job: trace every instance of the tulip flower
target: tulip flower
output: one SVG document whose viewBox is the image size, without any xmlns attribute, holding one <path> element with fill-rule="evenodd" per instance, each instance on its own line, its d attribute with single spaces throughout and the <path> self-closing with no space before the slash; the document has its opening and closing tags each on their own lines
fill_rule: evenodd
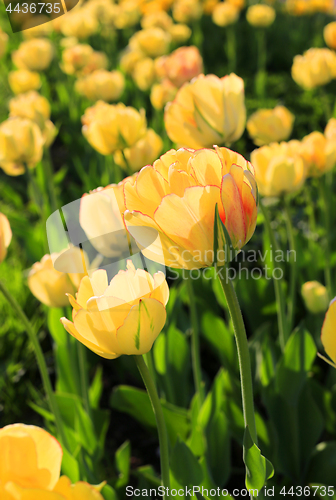
<svg viewBox="0 0 336 500">
<path fill-rule="evenodd" d="M 144 167 L 137 175 L 134 183 L 125 182 L 124 189 L 126 209 L 124 217 L 127 228 L 147 258 L 171 267 L 190 269 L 212 266 L 215 259 L 213 248 L 214 242 L 214 220 L 216 203 L 222 221 L 225 225 L 234 248 L 239 250 L 249 241 L 255 229 L 257 213 L 257 189 L 252 165 L 240 155 L 225 148 L 216 148 L 215 150 L 203 149 L 196 151 L 188 149 L 172 150 L 165 154 L 151 166 Z M 154 234 L 160 236 L 152 244 Z"/>
<path fill-rule="evenodd" d="M 126 271 L 121 271 L 113 278 L 109 285 L 106 271 L 101 269 L 92 273 L 92 277 L 85 276 L 80 283 L 76 298 L 69 294 L 69 300 L 73 308 L 73 322 L 61 317 L 61 322 L 68 332 L 87 347 L 97 354 L 108 359 L 114 359 L 124 354 L 131 355 L 137 355 L 147 353 L 152 347 L 153 343 L 163 328 L 166 320 L 166 312 L 165 308 L 169 295 L 169 289 L 163 273 L 158 271 L 153 277 L 147 272 L 141 269 L 136 270 L 131 260 L 128 260 Z"/>
<path fill-rule="evenodd" d="M 0 58 L 4 55 L 7 49 L 8 36 L 0 27 Z"/>
<path fill-rule="evenodd" d="M 302 55 L 298 55 L 294 57 L 293 63 L 291 71 L 292 77 L 297 84 L 306 89 L 309 89 L 329 83 L 332 79 L 336 78 L 336 54 L 332 51 L 326 48 L 311 48 Z"/>
<path fill-rule="evenodd" d="M 202 3 L 198 0 L 176 0 L 173 5 L 172 13 L 174 20 L 180 23 L 186 23 L 188 24 L 201 18 L 203 11 Z"/>
<path fill-rule="evenodd" d="M 127 171 L 129 167 L 134 173 L 147 165 L 152 164 L 154 160 L 158 157 L 162 150 L 163 146 L 163 142 L 160 136 L 152 129 L 147 129 L 145 136 L 138 141 L 135 145 L 130 148 L 127 148 L 123 150 L 124 157 L 120 151 L 117 151 L 114 155 L 114 159 L 116 163 Z M 126 158 L 127 164 L 126 166 L 124 156 Z"/>
<path fill-rule="evenodd" d="M 128 48 L 122 53 L 120 60 L 120 67 L 123 72 L 130 75 L 132 73 L 136 63 L 144 58 L 145 58 L 145 56 L 142 51 L 141 51 L 137 49 L 131 49 L 130 47 L 126 47 Z"/>
<path fill-rule="evenodd" d="M 32 39 L 27 41 L 22 42 L 17 50 L 12 53 L 12 58 L 13 62 L 17 68 L 35 71 L 42 71 L 48 68 L 52 60 L 54 54 L 54 50 L 51 41 L 44 39 Z"/>
<path fill-rule="evenodd" d="M 117 101 L 123 93 L 125 85 L 125 80 L 123 74 L 119 71 L 111 71 L 111 72 L 101 69 L 102 70 L 97 70 L 77 80 L 75 84 L 75 88 L 78 93 L 93 101 L 103 100 L 107 102 L 112 101 Z"/>
<path fill-rule="evenodd" d="M 7 250 L 11 241 L 12 237 L 12 233 L 10 225 L 8 220 L 6 216 L 0 212 L 0 263 L 5 259 L 7 252 Z"/>
<path fill-rule="evenodd" d="M 233 24 L 237 21 L 239 17 L 240 11 L 235 5 L 227 1 L 223 1 L 225 2 L 220 2 L 216 4 L 213 10 L 212 15 L 212 19 L 215 24 L 221 27 L 225 27 L 229 25 Z"/>
<path fill-rule="evenodd" d="M 170 80 L 165 79 L 161 82 L 153 85 L 150 96 L 151 103 L 154 108 L 159 110 L 163 109 L 165 105 L 173 100 L 176 94 L 178 89 L 172 84 Z"/>
<path fill-rule="evenodd" d="M 56 254 L 46 255 L 38 262 L 33 265 L 28 275 L 28 286 L 32 294 L 41 302 L 49 307 L 65 307 L 68 303 L 66 294 L 73 293 L 78 286 L 81 279 L 86 273 L 83 267 L 82 252 L 79 248 L 74 247 L 66 252 Z M 83 253 L 86 264 L 86 269 L 88 266 L 87 256 Z M 58 264 L 55 269 L 54 263 Z"/>
<path fill-rule="evenodd" d="M 324 347 L 325 351 L 332 361 L 334 366 L 336 363 L 336 297 L 331 302 L 325 316 L 324 322 L 322 327 L 321 336 L 321 340 Z"/>
<path fill-rule="evenodd" d="M 326 287 L 320 283 L 316 281 L 311 281 L 303 284 L 301 289 L 301 293 L 305 303 L 306 308 L 312 313 L 316 314 L 324 312 L 328 309 L 329 302 L 328 293 Z"/>
<path fill-rule="evenodd" d="M 137 31 L 131 38 L 129 42 L 131 49 L 139 50 L 147 56 L 152 57 L 158 57 L 166 54 L 169 50 L 171 39 L 170 34 L 160 28 L 155 28 L 155 27 Z"/>
<path fill-rule="evenodd" d="M 23 174 L 27 165 L 30 168 L 34 167 L 42 158 L 43 152 L 44 139 L 38 125 L 32 121 L 21 117 L 12 117 L 0 124 L 0 166 L 8 175 L 15 176 Z"/>
<path fill-rule="evenodd" d="M 155 65 L 157 76 L 161 79 L 168 79 L 177 87 L 181 87 L 186 82 L 199 75 L 203 70 L 203 60 L 197 47 L 191 46 L 189 47 L 181 47 L 173 52 L 168 56 L 163 56 L 156 61 Z"/>
<path fill-rule="evenodd" d="M 295 117 L 285 106 L 277 106 L 273 109 L 260 109 L 251 115 L 247 122 L 247 129 L 250 136 L 256 145 L 260 146 L 268 144 L 272 142 L 279 142 L 288 139 L 292 131 Z"/>
<path fill-rule="evenodd" d="M 331 140 L 335 142 L 336 138 L 336 120 L 335 118 L 331 118 L 328 122 L 324 131 L 325 138 L 329 141 L 331 141 Z"/>
<path fill-rule="evenodd" d="M 39 73 L 26 70 L 18 70 L 12 71 L 8 74 L 8 79 L 9 85 L 14 94 L 18 94 L 27 92 L 33 90 L 38 90 L 41 86 L 41 81 Z"/>
<path fill-rule="evenodd" d="M 334 140 L 328 140 L 321 132 L 312 132 L 312 133 L 304 137 L 302 141 L 302 156 L 306 163 L 308 171 L 307 173 L 308 177 L 318 177 L 332 169 L 336 162 L 336 146 Z"/>
<path fill-rule="evenodd" d="M 113 184 L 92 191 L 88 194 L 84 194 L 81 199 L 79 215 L 79 220 L 80 224 L 92 246 L 101 254 L 109 258 L 119 260 L 128 256 L 130 249 L 131 239 L 125 228 L 122 216 L 126 209 L 123 194 L 124 183 L 129 181 L 133 182 L 134 176 L 128 177 L 118 184 Z"/>
<path fill-rule="evenodd" d="M 178 92 L 173 102 L 167 104 L 164 117 L 166 130 L 169 138 L 180 146 L 188 147 L 196 149 L 204 147 L 210 147 L 214 144 L 229 144 L 239 139 L 244 132 L 246 119 L 246 111 L 244 99 L 244 83 L 241 78 L 232 73 L 222 78 L 212 75 L 200 75 L 188 83 L 184 84 Z"/>
<path fill-rule="evenodd" d="M 146 58 L 141 59 L 135 63 L 132 73 L 132 77 L 135 83 L 139 89 L 143 91 L 147 91 L 153 84 L 156 76 L 155 71 L 155 65 L 153 59 L 149 57 L 144 57 Z"/>
<path fill-rule="evenodd" d="M 252 26 L 260 28 L 264 28 L 270 26 L 274 22 L 276 15 L 274 8 L 268 5 L 262 4 L 256 4 L 249 7 L 246 13 L 246 19 Z"/>
<path fill-rule="evenodd" d="M 273 143 L 255 150 L 251 154 L 251 161 L 254 167 L 259 190 L 262 195 L 267 196 L 279 196 L 299 190 L 302 186 L 306 178 L 306 168 L 305 163 L 301 155 L 301 145 L 299 141 L 291 141 L 288 143 Z"/>
<path fill-rule="evenodd" d="M 103 155 L 111 154 L 117 150 L 124 149 L 132 146 L 146 134 L 146 119 L 144 110 L 138 111 L 131 107 L 127 107 L 122 103 L 115 105 L 110 105 L 99 100 L 95 105 L 87 109 L 82 118 L 83 127 L 82 130 L 83 134 L 93 148 Z"/>
<path fill-rule="evenodd" d="M 39 427 L 22 424 L 13 424 L 0 429 L 0 490 L 1 500 L 103 500 L 98 488 L 83 482 L 79 482 L 73 485 L 66 476 L 59 477 L 63 452 L 61 446 L 56 439 L 46 431 Z"/>
<path fill-rule="evenodd" d="M 80 8 L 81 9 L 76 9 L 67 14 L 62 21 L 61 28 L 61 32 L 66 36 L 73 36 L 79 39 L 86 39 L 97 31 L 99 27 L 99 24 L 96 18 L 89 13 L 88 9 Z"/>
<path fill-rule="evenodd" d="M 91 73 L 96 70 L 101 69 L 106 69 L 108 65 L 108 60 L 106 55 L 102 52 L 94 51 L 90 45 L 84 44 L 76 44 L 65 49 L 62 54 L 62 61 L 60 65 L 63 72 L 70 75 L 75 74 L 76 76 L 80 76 Z"/>
<path fill-rule="evenodd" d="M 336 49 L 336 23 L 335 21 L 328 24 L 324 27 L 323 33 L 324 39 L 326 43 L 330 49 Z"/>
<path fill-rule="evenodd" d="M 144 29 L 155 27 L 158 27 L 164 30 L 168 31 L 171 26 L 173 26 L 173 21 L 172 19 L 167 12 L 163 11 L 160 11 L 156 13 L 150 13 L 144 16 L 141 20 L 141 27 Z"/>
<path fill-rule="evenodd" d="M 178 23 L 171 26 L 168 31 L 171 37 L 172 41 L 178 44 L 180 44 L 184 43 L 190 38 L 192 33 L 191 29 L 187 25 L 182 23 Z"/>
<path fill-rule="evenodd" d="M 124 0 L 124 1 L 114 6 L 113 20 L 113 24 L 116 29 L 124 29 L 129 28 L 134 26 L 138 23 L 141 16 L 139 9 L 138 1 L 128 0 Z"/>
</svg>

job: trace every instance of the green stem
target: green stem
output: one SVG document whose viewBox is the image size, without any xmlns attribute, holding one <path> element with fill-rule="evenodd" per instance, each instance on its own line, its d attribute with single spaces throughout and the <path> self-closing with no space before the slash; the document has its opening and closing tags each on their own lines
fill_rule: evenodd
<svg viewBox="0 0 336 500">
<path fill-rule="evenodd" d="M 199 324 L 197 314 L 197 310 L 195 298 L 192 281 L 191 272 L 186 281 L 189 298 L 190 313 L 192 329 L 191 344 L 192 365 L 194 382 L 195 388 L 199 396 L 199 409 L 203 403 L 205 398 L 204 391 L 204 387 L 202 381 L 202 376 L 200 354 L 199 329 Z"/>
<path fill-rule="evenodd" d="M 287 232 L 290 254 L 290 277 L 289 294 L 289 298 L 287 316 L 287 320 L 288 332 L 291 333 L 294 325 L 295 304 L 296 292 L 296 275 L 297 277 L 296 268 L 296 250 L 294 233 L 293 228 L 290 211 L 290 204 L 289 200 L 287 196 L 284 197 L 285 211 Z"/>
<path fill-rule="evenodd" d="M 286 314 L 285 299 L 282 287 L 282 278 L 277 280 L 275 276 L 273 278 L 277 307 L 278 329 L 279 331 L 279 340 L 282 351 L 284 351 L 288 336 L 287 333 L 287 327 Z M 272 229 L 268 212 L 268 211 L 260 199 L 259 203 L 264 217 L 265 226 L 268 233 L 269 237 L 273 250 L 278 251 L 279 247 L 275 237 L 273 229 Z"/>
<path fill-rule="evenodd" d="M 220 270 L 224 270 L 224 278 L 220 271 L 218 274 L 226 299 L 233 324 L 238 354 L 240 374 L 242 397 L 244 419 L 245 427 L 248 426 L 250 434 L 255 444 L 258 445 L 258 439 L 257 435 L 254 411 L 254 409 L 252 375 L 248 342 L 243 319 L 239 304 L 232 282 L 227 276 L 225 265 Z"/>
<path fill-rule="evenodd" d="M 64 434 L 61 417 L 54 395 L 43 353 L 36 334 L 33 327 L 22 309 L 16 300 L 11 294 L 3 282 L 0 279 L 0 290 L 3 294 L 17 315 L 22 321 L 26 329 L 29 339 L 32 343 L 40 372 L 50 409 L 54 416 L 57 430 L 63 445 L 68 449 L 69 449 L 65 433 Z"/>
<path fill-rule="evenodd" d="M 155 386 L 156 386 L 156 378 L 154 364 L 152 353 L 152 350 L 149 351 L 149 352 L 144 355 L 149 372 Z"/>
<path fill-rule="evenodd" d="M 91 408 L 89 398 L 89 385 L 87 371 L 87 364 L 86 347 L 78 341 L 77 344 L 77 348 L 79 363 L 80 381 L 81 391 L 81 395 L 83 399 L 84 403 L 84 407 L 87 413 L 91 417 Z"/>
<path fill-rule="evenodd" d="M 122 152 L 123 159 L 125 163 L 125 169 L 127 173 L 127 175 L 131 176 L 132 174 L 133 173 L 128 161 L 125 154 L 124 150 L 121 150 L 121 154 Z"/>
<path fill-rule="evenodd" d="M 330 298 L 334 297 L 333 290 L 332 278 L 331 269 L 331 263 L 330 240 L 330 216 L 328 199 L 327 180 L 325 175 L 319 179 L 320 200 L 321 201 L 324 220 L 325 232 L 325 243 L 324 241 L 325 249 L 325 253 L 326 263 L 324 272 L 325 276 L 325 281 L 328 292 Z"/>
<path fill-rule="evenodd" d="M 255 80 L 256 92 L 259 97 L 264 97 L 265 92 L 266 72 L 267 55 L 266 38 L 266 34 L 264 29 L 260 28 L 261 29 L 257 29 L 256 38 L 257 36 L 258 54 L 258 67 Z"/>
<path fill-rule="evenodd" d="M 169 461 L 169 456 L 168 437 L 163 413 L 157 391 L 146 364 L 142 356 L 140 355 L 134 357 L 140 373 L 146 388 L 151 402 L 156 420 L 159 438 L 162 483 L 165 488 L 170 488 Z"/>
<path fill-rule="evenodd" d="M 236 40 L 234 24 L 230 26 L 227 26 L 226 31 L 226 50 L 228 62 L 228 73 L 235 72 L 236 68 Z"/>
<path fill-rule="evenodd" d="M 45 176 L 48 191 L 50 203 L 51 212 L 53 213 L 59 209 L 53 177 L 53 171 L 51 158 L 49 149 L 46 149 L 45 159 L 43 162 L 43 169 Z"/>
</svg>

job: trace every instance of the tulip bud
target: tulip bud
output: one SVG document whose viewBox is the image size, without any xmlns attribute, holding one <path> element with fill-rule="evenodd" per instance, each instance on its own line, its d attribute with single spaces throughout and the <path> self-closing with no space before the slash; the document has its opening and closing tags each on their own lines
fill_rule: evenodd
<svg viewBox="0 0 336 500">
<path fill-rule="evenodd" d="M 102 100 L 107 102 L 111 101 L 115 101 L 119 99 L 124 90 L 125 84 L 125 80 L 123 74 L 119 71 L 115 70 L 110 72 L 105 70 L 97 70 L 77 80 L 75 84 L 75 88 L 78 93 L 84 96 L 88 99 L 94 101 Z"/>
<path fill-rule="evenodd" d="M 250 136 L 256 145 L 261 146 L 273 142 L 277 142 L 288 139 L 292 131 L 295 117 L 288 109 L 283 106 L 277 106 L 273 109 L 261 109 L 252 114 L 247 123 L 247 129 Z"/>
<path fill-rule="evenodd" d="M 184 84 L 178 92 L 173 102 L 167 104 L 164 118 L 166 130 L 170 139 L 178 145 L 197 149 L 215 144 L 229 144 L 239 139 L 244 132 L 246 119 L 246 112 L 244 94 L 244 81 L 233 73 L 222 78 L 212 75 L 200 75 L 188 83 Z"/>
<path fill-rule="evenodd" d="M 301 293 L 305 303 L 305 305 L 309 312 L 316 314 L 324 312 L 328 309 L 329 302 L 328 293 L 326 287 L 316 281 L 310 281 L 312 282 L 307 282 L 302 285 Z"/>
<path fill-rule="evenodd" d="M 10 87 L 14 94 L 18 94 L 27 92 L 33 90 L 38 90 L 41 86 L 41 81 L 39 73 L 26 70 L 18 70 L 12 71 L 8 74 L 8 79 Z"/>
<path fill-rule="evenodd" d="M 269 146 L 264 146 L 251 152 L 251 161 L 254 167 L 259 190 L 262 195 L 267 196 L 281 196 L 287 193 L 294 192 L 301 188 L 306 178 L 306 169 L 305 164 L 300 154 L 301 150 L 299 141 L 291 141 L 288 143 L 274 143 Z"/>
<path fill-rule="evenodd" d="M 158 157 L 162 150 L 163 146 L 163 142 L 160 136 L 151 129 L 148 129 L 145 136 L 141 139 L 133 146 L 124 150 L 124 155 L 127 161 L 127 165 L 121 152 L 117 151 L 114 156 L 114 159 L 116 163 L 127 171 L 128 166 L 134 173 L 148 164 L 152 164 L 154 160 Z"/>
<path fill-rule="evenodd" d="M 212 15 L 212 19 L 215 24 L 221 27 L 225 27 L 234 23 L 238 21 L 240 10 L 231 3 L 226 1 L 225 2 L 221 2 L 216 5 L 213 10 Z"/>
<path fill-rule="evenodd" d="M 186 42 L 191 36 L 192 32 L 190 28 L 185 24 L 175 24 L 170 27 L 168 31 L 171 36 L 171 38 L 174 43 L 181 44 Z"/>
<path fill-rule="evenodd" d="M 252 26 L 260 28 L 264 28 L 270 26 L 274 22 L 276 15 L 275 9 L 270 6 L 262 4 L 256 4 L 249 7 L 246 14 L 246 19 Z"/>
<path fill-rule="evenodd" d="M 12 237 L 12 233 L 10 225 L 8 220 L 6 216 L 0 212 L 0 264 L 5 258 L 7 253 L 7 249 L 11 241 Z"/>
<path fill-rule="evenodd" d="M 291 73 L 293 78 L 297 84 L 306 89 L 309 89 L 329 83 L 332 79 L 336 78 L 336 54 L 331 50 L 324 48 L 311 48 L 302 55 L 298 55 L 294 57 Z"/>
<path fill-rule="evenodd" d="M 326 313 L 321 333 L 321 340 L 324 347 L 325 351 L 335 365 L 336 361 L 336 297 L 330 303 L 329 307 Z"/>
<path fill-rule="evenodd" d="M 54 54 L 53 46 L 49 40 L 36 38 L 21 43 L 18 49 L 12 53 L 12 59 L 14 64 L 20 69 L 25 69 L 33 71 L 42 71 L 48 68 L 50 64 Z"/>
<path fill-rule="evenodd" d="M 302 149 L 301 153 L 307 167 L 307 177 L 318 177 L 331 170 L 336 162 L 336 143 L 332 140 L 328 140 L 321 132 L 312 132 L 312 133 L 304 137 L 302 141 Z"/>
<path fill-rule="evenodd" d="M 166 104 L 174 99 L 178 89 L 172 84 L 170 80 L 165 79 L 161 82 L 152 86 L 150 97 L 151 103 L 155 109 L 159 110 L 163 109 Z"/>
<path fill-rule="evenodd" d="M 146 55 L 150 57 L 157 57 L 165 54 L 169 51 L 169 47 L 171 40 L 170 34 L 159 28 L 148 28 L 137 32 L 132 36 L 129 42 L 130 48 L 134 50 L 138 50 L 142 52 Z"/>
<path fill-rule="evenodd" d="M 156 60 L 155 64 L 157 76 L 161 79 L 167 78 L 169 80 L 177 87 L 181 87 L 186 82 L 199 75 L 203 70 L 203 60 L 197 47 L 192 46 L 188 47 L 181 47 L 173 52 L 168 56 L 164 56 Z"/>
<path fill-rule="evenodd" d="M 138 111 L 131 107 L 126 107 L 124 104 L 110 105 L 99 100 L 95 105 L 87 109 L 82 117 L 83 129 L 82 127 L 83 134 L 90 144 L 100 153 L 104 155 L 111 154 L 117 150 L 133 146 L 136 142 L 144 136 L 146 132 L 146 119 L 144 110 Z"/>
<path fill-rule="evenodd" d="M 18 117 L 12 117 L 0 124 L 0 166 L 8 175 L 15 176 L 23 174 L 25 170 L 25 166 L 32 168 L 41 160 L 43 153 L 44 138 L 37 124 L 30 120 Z"/>
<path fill-rule="evenodd" d="M 91 279 L 87 276 L 82 279 L 76 297 L 69 295 L 69 300 L 73 308 L 73 323 L 65 318 L 60 319 L 67 331 L 94 352 L 103 357 L 109 359 L 116 358 L 123 354 L 134 355 L 144 354 L 152 348 L 153 343 L 163 328 L 166 320 L 166 312 L 165 308 L 169 295 L 169 289 L 163 273 L 159 272 L 152 275 L 141 269 L 136 270 L 131 260 L 128 260 L 126 271 L 120 271 L 109 283 L 106 271 L 104 269 L 93 272 Z"/>
</svg>

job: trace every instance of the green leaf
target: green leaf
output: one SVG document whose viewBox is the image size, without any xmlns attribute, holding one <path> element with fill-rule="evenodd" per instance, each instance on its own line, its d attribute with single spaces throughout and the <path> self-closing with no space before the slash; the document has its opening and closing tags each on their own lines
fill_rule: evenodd
<svg viewBox="0 0 336 500">
<path fill-rule="evenodd" d="M 101 493 L 105 500 L 118 500 L 118 496 L 115 490 L 109 485 L 105 485 L 102 490 Z"/>
<path fill-rule="evenodd" d="M 64 446 L 63 448 L 62 469 L 62 473 L 67 476 L 68 476 L 72 483 L 74 483 L 78 481 L 80 481 L 80 468 L 78 463 L 74 456 L 68 452 L 68 451 Z"/>
<path fill-rule="evenodd" d="M 260 450 L 253 441 L 248 428 L 246 427 L 244 436 L 243 449 L 243 459 L 246 466 L 246 477 L 245 482 L 247 490 L 254 489 L 260 491 L 268 479 L 274 475 L 273 465 L 262 455 Z"/>
<path fill-rule="evenodd" d="M 233 335 L 228 328 L 222 319 L 211 312 L 207 311 L 202 315 L 202 334 L 204 337 L 210 344 L 214 352 L 219 358 L 223 366 L 236 374 L 238 371 L 238 360 L 237 351 Z"/>
<path fill-rule="evenodd" d="M 213 266 L 222 266 L 232 261 L 236 256 L 239 252 L 234 249 L 231 239 L 227 230 L 220 217 L 218 209 L 218 203 L 215 207 L 214 228 L 214 240 L 213 245 L 214 253 L 214 257 Z"/>
<path fill-rule="evenodd" d="M 90 387 L 89 390 L 89 396 L 90 406 L 93 408 L 98 408 L 100 400 L 103 390 L 103 383 L 102 379 L 103 371 L 101 364 L 97 368 L 96 372 Z"/>
<path fill-rule="evenodd" d="M 207 459 L 215 482 L 219 487 L 224 486 L 229 478 L 231 471 L 231 456 L 230 435 L 229 426 L 224 412 L 218 411 L 211 419 L 206 432 L 208 445 L 207 454 Z"/>
<path fill-rule="evenodd" d="M 170 467 L 174 478 L 182 487 L 198 485 L 201 483 L 203 476 L 202 469 L 197 459 L 193 454 L 188 446 L 178 438 L 172 453 L 170 463 Z"/>
<path fill-rule="evenodd" d="M 336 457 L 336 441 L 331 441 L 329 442 L 323 442 L 318 444 L 315 449 L 312 455 L 309 467 L 306 478 L 308 483 L 319 483 L 329 485 L 335 485 Z"/>
<path fill-rule="evenodd" d="M 122 487 L 128 484 L 129 478 L 130 466 L 131 450 L 131 446 L 129 441 L 125 441 L 119 448 L 116 452 L 115 457 L 116 467 L 119 473 L 118 482 L 117 480 L 116 487 L 118 488 Z"/>
</svg>

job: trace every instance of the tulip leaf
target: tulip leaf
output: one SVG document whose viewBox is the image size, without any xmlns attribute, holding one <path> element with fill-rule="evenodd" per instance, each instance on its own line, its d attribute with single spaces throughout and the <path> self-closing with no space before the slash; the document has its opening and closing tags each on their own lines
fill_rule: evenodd
<svg viewBox="0 0 336 500">
<path fill-rule="evenodd" d="M 330 441 L 328 442 L 322 442 L 317 445 L 314 450 L 312 454 L 306 478 L 307 478 L 307 482 L 314 483 L 319 483 L 329 485 L 335 485 L 336 455 L 336 441 Z"/>
<path fill-rule="evenodd" d="M 213 265 L 220 267 L 234 259 L 238 253 L 233 247 L 231 239 L 227 230 L 219 215 L 218 205 L 217 203 L 215 207 L 214 228 L 214 239 L 213 243 L 214 257 Z M 224 253 L 223 258 L 219 258 L 219 256 L 222 252 Z"/>
<path fill-rule="evenodd" d="M 213 351 L 218 357 L 220 360 L 222 365 L 230 371 L 234 373 L 238 373 L 238 360 L 237 351 L 233 334 L 230 331 L 222 319 L 211 312 L 207 310 L 202 317 L 202 329 L 201 329 L 203 336 L 211 346 Z"/>
<path fill-rule="evenodd" d="M 101 365 L 99 365 L 96 371 L 96 372 L 89 389 L 89 396 L 90 406 L 95 409 L 98 408 L 103 389 L 103 382 L 102 380 L 103 370 Z"/>
<path fill-rule="evenodd" d="M 72 454 L 70 454 L 68 450 L 64 447 L 63 448 L 62 469 L 62 473 L 67 476 L 68 476 L 72 483 L 74 483 L 80 480 L 80 470 L 79 465 L 77 461 Z"/>
<path fill-rule="evenodd" d="M 105 485 L 102 490 L 101 493 L 104 499 L 105 500 L 118 500 L 118 496 L 116 492 L 111 486 L 107 485 Z"/>
<path fill-rule="evenodd" d="M 246 426 L 244 435 L 243 450 L 243 458 L 246 468 L 246 474 L 245 483 L 247 489 L 255 489 L 259 492 L 263 487 L 268 479 L 274 475 L 274 468 L 270 461 L 268 460 L 262 455 L 260 450 L 255 443 L 254 443 L 249 431 L 248 426 Z"/>
<path fill-rule="evenodd" d="M 201 483 L 203 476 L 202 469 L 197 459 L 193 454 L 188 446 L 178 438 L 173 450 L 170 461 L 170 466 L 173 477 L 181 487 L 198 485 Z"/>
<path fill-rule="evenodd" d="M 129 478 L 130 466 L 131 450 L 131 446 L 129 441 L 125 441 L 119 448 L 116 452 L 115 457 L 116 467 L 119 472 L 119 476 L 116 485 L 117 489 L 118 488 L 122 487 L 128 484 Z"/>
</svg>

